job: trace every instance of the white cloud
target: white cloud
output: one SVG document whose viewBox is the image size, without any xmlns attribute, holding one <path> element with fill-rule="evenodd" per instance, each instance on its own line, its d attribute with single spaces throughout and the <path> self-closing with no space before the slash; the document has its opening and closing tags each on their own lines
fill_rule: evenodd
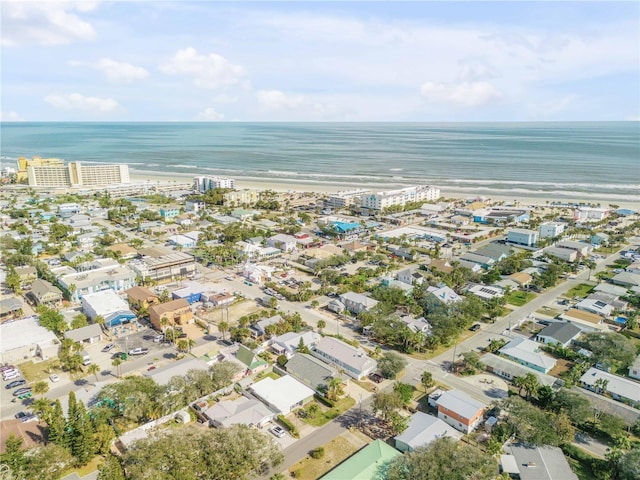
<svg viewBox="0 0 640 480">
<path fill-rule="evenodd" d="M 246 73 L 243 67 L 231 63 L 225 58 L 215 53 L 211 53 L 207 55 L 198 53 L 196 49 L 190 47 L 178 51 L 170 61 L 160 66 L 161 71 L 167 74 L 174 75 L 182 75 L 192 77 L 195 85 L 204 88 L 210 88 L 214 89 L 239 83 Z"/>
<path fill-rule="evenodd" d="M 304 98 L 300 95 L 289 95 L 277 90 L 260 90 L 256 95 L 260 105 L 267 110 L 295 110 L 304 107 L 306 102 Z"/>
<path fill-rule="evenodd" d="M 0 121 L 7 122 L 13 122 L 24 121 L 24 117 L 23 119 L 17 112 L 11 110 L 9 111 L 4 111 L 0 112 Z"/>
<path fill-rule="evenodd" d="M 47 1 L 37 2 L 16 0 L 2 1 L 2 46 L 14 46 L 27 44 L 48 45 L 68 44 L 74 41 L 85 41 L 92 40 L 96 37 L 96 33 L 92 25 L 77 14 L 87 12 L 96 8 L 97 2 L 81 1 Z"/>
<path fill-rule="evenodd" d="M 421 85 L 421 93 L 426 100 L 433 103 L 441 103 L 464 107 L 475 107 L 485 105 L 499 100 L 504 96 L 497 88 L 490 83 L 486 82 L 478 82 L 446 83 L 426 82 Z"/>
<path fill-rule="evenodd" d="M 307 96 L 296 94 L 288 94 L 278 90 L 261 90 L 256 93 L 257 101 L 264 112 L 285 113 L 291 115 L 291 119 L 319 120 L 338 119 L 342 118 L 347 114 L 346 110 L 331 103 L 317 101 Z"/>
<path fill-rule="evenodd" d="M 101 113 L 109 113 L 120 109 L 118 102 L 110 98 L 89 97 L 76 93 L 50 96 L 45 97 L 45 102 L 56 108 L 64 110 L 77 110 L 86 112 Z"/>
<path fill-rule="evenodd" d="M 213 108 L 209 107 L 198 113 L 195 120 L 200 121 L 220 121 L 224 119 L 224 114 L 219 113 Z"/>
<path fill-rule="evenodd" d="M 105 74 L 109 81 L 115 83 L 130 83 L 139 80 L 143 80 L 149 76 L 149 72 L 144 68 L 135 66 L 125 62 L 121 62 L 108 58 L 103 58 L 94 63 L 81 62 L 72 60 L 67 63 L 71 66 L 82 66 L 92 68 L 100 71 Z"/>
</svg>

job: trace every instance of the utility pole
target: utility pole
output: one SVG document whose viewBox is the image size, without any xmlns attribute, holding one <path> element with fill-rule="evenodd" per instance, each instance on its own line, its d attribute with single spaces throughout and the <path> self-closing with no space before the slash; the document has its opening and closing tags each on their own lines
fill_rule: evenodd
<svg viewBox="0 0 640 480">
<path fill-rule="evenodd" d="M 451 367 L 450 371 L 454 372 L 455 359 L 456 357 L 457 341 L 456 342 L 454 345 L 453 357 L 452 360 Z"/>
</svg>

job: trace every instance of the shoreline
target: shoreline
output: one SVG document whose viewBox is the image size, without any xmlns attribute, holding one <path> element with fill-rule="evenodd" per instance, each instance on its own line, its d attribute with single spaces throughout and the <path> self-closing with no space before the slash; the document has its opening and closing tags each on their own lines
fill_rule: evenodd
<svg viewBox="0 0 640 480">
<path fill-rule="evenodd" d="M 515 201 L 522 204 L 547 206 L 550 202 L 599 204 L 603 207 L 607 207 L 611 204 L 636 210 L 640 206 L 640 201 L 607 198 L 607 195 L 598 195 L 591 198 L 573 193 L 565 195 L 558 194 L 550 195 L 543 192 L 537 193 L 506 189 L 501 193 L 483 191 L 483 188 L 460 189 L 433 185 L 441 190 L 441 196 L 446 198 L 469 199 L 480 197 L 485 197 L 495 202 L 502 201 L 510 203 Z M 392 190 L 402 188 L 407 185 L 392 182 L 378 183 L 360 183 L 354 182 L 326 183 L 302 179 L 296 180 L 273 177 L 266 178 L 233 176 L 237 189 L 268 189 L 280 192 L 312 192 L 320 194 L 331 194 L 341 191 L 361 188 L 377 191 Z M 130 169 L 130 178 L 133 184 L 148 181 L 170 181 L 191 182 L 198 173 L 164 172 Z"/>
</svg>

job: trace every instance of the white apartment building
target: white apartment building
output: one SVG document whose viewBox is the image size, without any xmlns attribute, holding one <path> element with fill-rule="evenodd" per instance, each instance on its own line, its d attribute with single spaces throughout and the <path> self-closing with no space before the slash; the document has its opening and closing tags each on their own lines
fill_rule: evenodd
<svg viewBox="0 0 640 480">
<path fill-rule="evenodd" d="M 341 191 L 336 193 L 329 196 L 325 202 L 325 206 L 333 208 L 342 208 L 359 203 L 362 197 L 371 193 L 370 190 L 364 189 L 351 189 L 353 190 Z"/>
<path fill-rule="evenodd" d="M 402 189 L 376 193 L 364 196 L 361 201 L 361 206 L 371 210 L 382 210 L 389 207 L 397 205 L 403 206 L 407 203 L 411 202 L 436 201 L 440 196 L 440 189 L 425 184 L 420 186 L 408 187 Z"/>
<path fill-rule="evenodd" d="M 236 206 L 245 204 L 250 205 L 256 203 L 260 198 L 260 191 L 256 190 L 250 190 L 246 190 L 234 191 L 226 193 L 223 197 L 225 206 Z"/>
<path fill-rule="evenodd" d="M 550 238 L 556 238 L 560 236 L 565 229 L 565 224 L 557 222 L 545 222 L 540 225 L 539 230 L 539 239 Z"/>
<path fill-rule="evenodd" d="M 115 184 L 130 183 L 128 165 L 120 164 L 93 164 L 89 165 L 78 162 L 70 162 L 66 165 L 31 165 L 27 167 L 27 176 L 29 186 L 36 187 L 62 187 L 103 186 Z"/>
<path fill-rule="evenodd" d="M 592 221 L 596 222 L 604 219 L 608 214 L 609 210 L 605 208 L 579 207 L 574 212 L 574 220 L 579 221 Z"/>
<path fill-rule="evenodd" d="M 235 186 L 235 179 L 213 176 L 195 176 L 194 179 L 194 185 L 196 190 L 201 193 L 218 188 L 226 188 L 233 189 Z"/>
</svg>

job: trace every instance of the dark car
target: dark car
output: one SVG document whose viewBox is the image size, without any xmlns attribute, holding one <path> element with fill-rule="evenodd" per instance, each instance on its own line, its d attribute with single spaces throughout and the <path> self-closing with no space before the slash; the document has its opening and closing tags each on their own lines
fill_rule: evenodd
<svg viewBox="0 0 640 480">
<path fill-rule="evenodd" d="M 12 389 L 23 385 L 27 383 L 26 380 L 18 380 L 11 382 L 4 387 L 7 389 Z"/>
<path fill-rule="evenodd" d="M 25 388 L 21 388 L 13 392 L 13 396 L 20 396 L 31 392 L 31 387 L 27 387 Z"/>
<path fill-rule="evenodd" d="M 477 323 L 472 326 L 471 326 L 469 330 L 474 332 L 480 329 L 481 327 L 482 326 L 478 323 Z"/>
<path fill-rule="evenodd" d="M 189 336 L 185 333 L 181 333 L 178 337 L 179 339 L 186 338 Z"/>
<path fill-rule="evenodd" d="M 116 352 L 118 353 L 114 353 L 111 357 L 111 359 L 117 359 L 126 360 L 127 358 L 127 354 L 123 352 Z"/>
<path fill-rule="evenodd" d="M 376 383 L 381 383 L 384 379 L 385 378 L 381 375 L 376 373 L 370 373 L 368 377 L 370 380 Z"/>
<path fill-rule="evenodd" d="M 20 419 L 29 415 L 27 412 L 21 411 L 17 413 L 16 412 L 15 417 L 14 415 L 15 419 Z"/>
</svg>

